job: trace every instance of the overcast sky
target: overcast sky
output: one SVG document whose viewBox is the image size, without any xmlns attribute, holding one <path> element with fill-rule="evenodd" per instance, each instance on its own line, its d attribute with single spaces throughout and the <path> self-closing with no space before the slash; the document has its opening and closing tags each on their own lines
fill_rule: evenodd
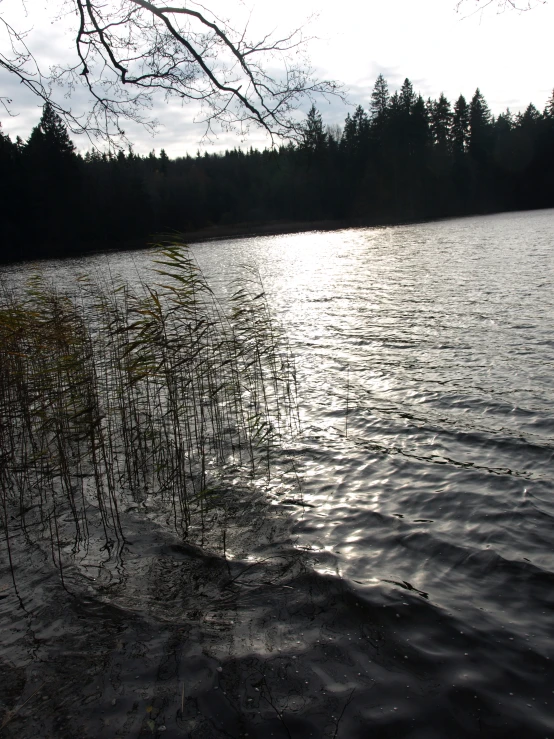
<svg viewBox="0 0 554 739">
<path fill-rule="evenodd" d="M 349 87 L 349 103 L 367 107 L 376 76 L 383 72 L 393 92 L 407 76 L 424 97 L 437 97 L 442 91 L 453 103 L 460 93 L 470 98 L 478 85 L 496 115 L 509 107 L 515 112 L 524 109 L 532 101 L 541 111 L 554 88 L 554 2 L 539 4 L 531 11 L 497 13 L 491 8 L 476 13 L 474 0 L 466 0 L 465 12 L 455 13 L 455 0 L 355 0 L 281 0 L 277 3 L 266 0 L 251 0 L 249 7 L 253 9 L 251 31 L 293 28 L 315 12 L 319 15 L 309 23 L 308 32 L 318 38 L 310 43 L 311 59 L 319 77 L 337 79 Z M 143 153 L 164 148 L 171 157 L 195 152 L 199 148 L 204 128 L 193 121 L 197 112 L 193 107 L 159 100 L 153 113 L 162 123 L 155 139 L 134 125 L 127 126 L 128 135 L 135 143 L 135 151 Z M 32 29 L 27 40 L 44 64 L 62 60 L 71 53 L 71 38 L 62 24 L 51 19 L 56 0 L 27 0 L 27 8 L 33 10 L 27 17 L 15 16 L 26 29 Z M 0 72 L 0 95 L 12 98 L 12 118 L 0 109 L 0 118 L 4 132 L 26 138 L 40 117 L 40 104 L 5 72 Z M 354 110 L 337 100 L 318 104 L 326 124 L 342 124 L 347 112 Z M 238 0 L 204 0 L 212 10 L 224 9 L 227 15 L 245 13 Z M 242 144 L 239 139 L 224 133 L 214 143 L 204 145 L 209 150 L 220 150 Z M 20 6 L 22 0 L 0 0 L 0 15 Z M 264 146 L 264 137 L 253 131 L 243 146 Z M 74 139 L 77 146 L 85 148 L 87 142 Z"/>
</svg>

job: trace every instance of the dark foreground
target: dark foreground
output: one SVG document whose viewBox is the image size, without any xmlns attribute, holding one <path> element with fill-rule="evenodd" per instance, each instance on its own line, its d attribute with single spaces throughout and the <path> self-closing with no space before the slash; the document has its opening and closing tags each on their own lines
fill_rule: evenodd
<svg viewBox="0 0 554 739">
<path fill-rule="evenodd" d="M 104 552 L 102 566 L 93 565 L 99 552 L 81 551 L 65 574 L 65 590 L 46 550 L 14 535 L 18 597 L 3 566 L 0 589 L 0 614 L 3 638 L 0 690 L 4 737 L 98 738 L 125 737 L 293 737 L 393 738 L 546 737 L 552 728 L 552 661 L 501 633 L 486 639 L 413 590 L 366 591 L 339 577 L 334 553 L 315 553 L 295 548 L 286 509 L 301 506 L 297 500 L 279 507 L 237 500 L 225 557 L 220 546 L 202 549 L 179 541 L 169 530 L 132 512 L 126 515 L 126 525 L 135 531 L 119 554 Z M 512 690 L 499 700 L 494 675 Z"/>
</svg>

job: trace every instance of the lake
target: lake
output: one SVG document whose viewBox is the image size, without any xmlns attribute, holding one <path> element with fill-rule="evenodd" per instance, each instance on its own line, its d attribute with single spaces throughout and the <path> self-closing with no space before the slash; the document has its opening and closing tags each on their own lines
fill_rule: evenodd
<svg viewBox="0 0 554 739">
<path fill-rule="evenodd" d="M 238 505 L 230 556 L 242 565 L 224 593 L 203 585 L 204 575 L 224 565 L 182 546 L 162 521 L 130 516 L 134 536 L 122 558 L 97 565 L 83 557 L 63 589 L 46 551 L 21 542 L 19 599 L 13 594 L 5 567 L 0 579 L 0 682 L 9 680 L 29 702 L 4 729 L 5 736 L 102 737 L 310 737 L 379 738 L 554 737 L 554 463 L 554 210 L 455 219 L 423 224 L 251 238 L 194 245 L 192 252 L 223 303 L 243 263 L 258 268 L 272 313 L 285 332 L 295 357 L 302 431 L 276 454 L 274 476 L 252 505 Z M 147 274 L 151 254 L 138 252 L 43 264 L 44 272 L 64 284 L 76 271 L 114 271 L 133 281 Z M 4 267 L 7 280 L 20 280 L 32 267 Z M 14 709 L 12 693 L 0 689 L 0 707 Z"/>
</svg>

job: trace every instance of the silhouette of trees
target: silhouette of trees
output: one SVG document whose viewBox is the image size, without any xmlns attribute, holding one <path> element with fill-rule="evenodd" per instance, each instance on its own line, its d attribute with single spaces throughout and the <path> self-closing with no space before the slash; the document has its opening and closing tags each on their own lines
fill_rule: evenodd
<svg viewBox="0 0 554 739">
<path fill-rule="evenodd" d="M 381 76 L 375 86 L 368 111 L 360 105 L 347 115 L 343 128 L 326 126 L 322 114 L 312 105 L 302 127 L 301 140 L 264 151 L 234 149 L 223 153 L 169 158 L 165 151 L 139 156 L 132 151 L 76 153 L 65 125 L 51 105 L 45 104 L 41 118 L 26 142 L 14 141 L 0 131 L 0 211 L 1 259 L 70 253 L 100 246 L 133 246 L 147 242 L 152 233 L 220 227 L 248 230 L 263 223 L 342 220 L 352 223 L 380 223 L 527 208 L 554 207 L 554 91 L 542 112 L 532 104 L 515 116 L 508 110 L 494 118 L 482 92 L 477 88 L 469 104 L 461 95 L 453 106 L 444 94 L 426 103 L 407 78 L 399 91 L 389 96 L 386 80 Z"/>
</svg>

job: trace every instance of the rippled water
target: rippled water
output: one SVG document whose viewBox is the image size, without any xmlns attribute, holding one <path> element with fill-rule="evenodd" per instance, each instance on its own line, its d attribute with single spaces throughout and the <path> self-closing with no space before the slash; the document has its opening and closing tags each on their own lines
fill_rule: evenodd
<svg viewBox="0 0 554 739">
<path fill-rule="evenodd" d="M 273 311 L 288 334 L 297 363 L 303 434 L 292 444 L 302 491 L 284 500 L 276 487 L 274 517 L 261 513 L 259 528 L 245 525 L 236 563 L 253 556 L 266 563 L 236 580 L 253 577 L 232 600 L 202 588 L 196 597 L 204 615 L 197 615 L 184 585 L 176 596 L 178 577 L 192 578 L 196 558 L 170 542 L 168 534 L 136 524 L 142 554 L 127 553 L 128 572 L 145 562 L 143 596 L 136 582 L 112 596 L 98 592 L 59 613 L 60 633 L 90 652 L 90 618 L 106 632 L 97 669 L 87 661 L 93 711 L 80 689 L 70 703 L 72 715 L 87 715 L 79 734 L 36 715 L 8 724 L 17 737 L 24 727 L 48 726 L 52 736 L 166 736 L 411 737 L 554 737 L 553 621 L 554 611 L 554 372 L 554 210 L 395 227 L 255 238 L 194 246 L 194 254 L 216 290 L 225 293 L 229 276 L 243 263 L 258 265 Z M 9 627 L 4 656 L 30 686 L 33 651 L 60 649 L 44 603 L 57 599 L 57 583 L 43 579 L 37 585 L 28 567 L 29 590 L 35 589 L 35 612 L 15 623 L 2 610 Z M 148 255 L 121 255 L 109 259 L 113 269 L 142 273 Z M 221 559 L 197 564 L 211 572 L 213 581 L 229 576 Z M 118 664 L 128 670 L 114 688 L 109 678 Z M 66 684 L 76 685 L 75 664 L 68 658 Z M 87 260 L 89 268 L 106 262 L 98 257 Z M 49 633 L 29 638 L 29 628 Z M 169 659 L 169 678 L 159 675 Z M 153 580 L 165 593 L 153 593 Z"/>
</svg>

